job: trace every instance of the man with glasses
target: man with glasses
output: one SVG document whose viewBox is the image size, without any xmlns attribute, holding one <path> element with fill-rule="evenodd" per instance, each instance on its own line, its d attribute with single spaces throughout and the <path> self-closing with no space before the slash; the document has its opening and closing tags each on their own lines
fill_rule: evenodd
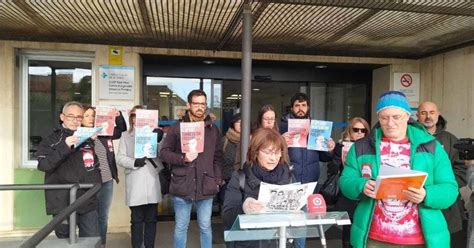
<svg viewBox="0 0 474 248">
<path fill-rule="evenodd" d="M 448 229 L 445 219 L 441 213 L 441 209 L 449 208 L 455 202 L 458 195 L 458 188 L 448 156 L 439 142 L 431 135 L 425 129 L 420 123 L 415 122 L 410 119 L 411 110 L 405 95 L 398 91 L 390 91 L 385 93 L 380 97 L 376 106 L 378 121 L 372 134 L 357 141 L 351 148 L 346 158 L 345 166 L 339 181 L 341 191 L 350 200 L 360 200 L 355 211 L 351 228 L 351 246 L 359 247 L 450 247 L 450 238 Z M 402 169 L 411 169 L 428 173 L 424 186 L 419 189 L 412 187 L 402 190 L 403 199 L 395 198 L 376 199 L 375 189 L 376 179 L 380 171 L 385 165 Z"/>
<path fill-rule="evenodd" d="M 192 206 L 195 205 L 197 214 L 197 218 L 200 231 L 200 247 L 212 247 L 212 236 L 211 219 L 213 200 L 223 182 L 221 174 L 221 170 L 223 162 L 223 155 L 221 138 L 219 130 L 212 122 L 211 116 L 206 115 L 206 106 L 207 98 L 205 92 L 201 90 L 193 90 L 188 94 L 187 101 L 187 112 L 181 121 L 184 122 L 204 122 L 204 151 L 200 153 L 194 152 L 183 153 L 181 150 L 180 123 L 178 123 L 169 130 L 161 145 L 160 156 L 163 161 L 171 165 L 172 176 L 170 186 L 170 193 L 173 197 L 175 217 L 174 244 L 174 248 L 186 248 L 187 233 Z"/>
<path fill-rule="evenodd" d="M 60 116 L 61 124 L 54 128 L 52 133 L 44 139 L 39 145 L 37 156 L 39 170 L 45 172 L 45 184 L 97 183 L 101 183 L 101 176 L 99 171 L 98 160 L 93 149 L 93 143 L 90 139 L 76 148 L 74 147 L 79 141 L 78 137 L 73 134 L 81 124 L 84 112 L 81 104 L 77 102 L 68 102 L 64 106 Z M 77 209 L 77 221 L 80 237 L 91 237 L 100 236 L 98 225 L 97 200 L 95 195 Z M 45 190 L 46 210 L 47 214 L 54 216 L 58 214 L 69 205 L 69 190 Z M 66 220 L 55 228 L 55 232 L 58 238 L 65 238 L 69 237 L 69 227 Z M 78 190 L 77 197 L 82 195 L 88 190 Z"/>
<path fill-rule="evenodd" d="M 439 141 L 449 156 L 456 180 L 459 188 L 466 186 L 466 171 L 467 169 L 463 162 L 459 160 L 459 152 L 452 146 L 459 142 L 456 136 L 446 130 L 447 121 L 440 115 L 440 111 L 435 103 L 428 101 L 419 104 L 417 114 L 418 120 L 428 131 L 431 134 Z M 457 202 L 449 208 L 442 211 L 446 219 L 451 235 L 451 239 L 456 245 L 452 247 L 465 247 L 466 245 L 467 233 L 465 229 L 463 232 L 463 221 L 467 221 L 464 212 L 464 204 L 459 196 Z"/>
<path fill-rule="evenodd" d="M 309 150 L 303 147 L 288 147 L 288 153 L 291 164 L 293 167 L 292 172 L 297 182 L 306 183 L 318 181 L 320 176 L 320 168 L 319 161 L 328 162 L 332 160 L 331 152 L 332 152 L 335 146 L 334 140 L 330 139 L 328 146 L 329 151 L 325 152 L 313 150 Z M 309 113 L 310 107 L 310 102 L 308 96 L 303 93 L 297 93 L 290 99 L 291 108 L 291 112 L 282 117 L 279 130 L 288 142 L 289 136 L 288 132 L 288 119 L 310 119 Z M 305 247 L 305 239 L 295 239 L 295 248 Z"/>
</svg>

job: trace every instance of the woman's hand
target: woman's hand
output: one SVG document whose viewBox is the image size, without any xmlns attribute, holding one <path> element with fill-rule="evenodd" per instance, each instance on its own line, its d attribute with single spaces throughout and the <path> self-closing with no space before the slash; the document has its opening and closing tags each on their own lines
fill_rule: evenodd
<svg viewBox="0 0 474 248">
<path fill-rule="evenodd" d="M 365 185 L 364 188 L 363 193 L 367 196 L 371 198 L 375 199 L 375 184 L 376 184 L 374 180 L 368 180 Z"/>
<path fill-rule="evenodd" d="M 265 212 L 265 207 L 263 203 L 253 198 L 249 197 L 244 201 L 244 202 L 242 207 L 245 214 L 252 214 L 261 213 Z"/>
<path fill-rule="evenodd" d="M 426 196 L 426 191 L 422 186 L 420 189 L 412 188 L 414 187 L 410 187 L 406 190 L 403 190 L 402 192 L 408 200 L 416 204 L 422 203 Z"/>
<path fill-rule="evenodd" d="M 333 139 L 331 138 L 329 138 L 328 145 L 328 152 L 332 152 L 333 151 L 335 147 L 335 143 Z"/>
</svg>

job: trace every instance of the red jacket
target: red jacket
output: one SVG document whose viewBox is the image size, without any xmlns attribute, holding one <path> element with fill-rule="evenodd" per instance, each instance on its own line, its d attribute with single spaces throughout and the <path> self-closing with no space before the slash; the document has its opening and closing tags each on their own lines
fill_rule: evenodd
<svg viewBox="0 0 474 248">
<path fill-rule="evenodd" d="M 190 200 L 201 200 L 214 197 L 218 192 L 222 181 L 222 177 L 221 173 L 223 161 L 223 155 L 221 137 L 219 130 L 212 122 L 211 118 L 208 115 L 205 120 L 204 151 L 191 163 L 184 162 L 184 153 L 181 152 L 180 131 L 180 123 L 175 124 L 167 133 L 161 145 L 161 149 L 159 153 L 162 161 L 171 165 L 171 174 L 170 193 L 175 196 L 181 197 Z M 185 122 L 190 122 L 189 116 L 185 116 L 182 121 Z"/>
</svg>

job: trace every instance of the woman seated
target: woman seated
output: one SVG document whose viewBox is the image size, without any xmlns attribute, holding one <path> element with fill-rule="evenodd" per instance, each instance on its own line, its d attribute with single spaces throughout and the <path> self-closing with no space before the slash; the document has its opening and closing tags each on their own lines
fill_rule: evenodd
<svg viewBox="0 0 474 248">
<path fill-rule="evenodd" d="M 245 176 L 245 183 L 243 189 L 240 188 L 239 175 L 242 172 L 235 171 L 232 176 L 226 190 L 224 204 L 222 212 L 223 216 L 223 221 L 226 229 L 230 229 L 235 220 L 239 214 L 261 213 L 265 210 L 264 203 L 257 201 L 261 182 L 282 185 L 292 183 L 292 178 L 289 165 L 286 142 L 278 132 L 272 129 L 265 128 L 261 128 L 256 130 L 252 136 L 251 143 L 248 150 L 247 156 L 247 160 L 244 165 L 242 171 Z M 261 240 L 263 241 L 239 242 L 232 243 L 227 246 L 240 247 L 276 247 L 276 240 Z"/>
</svg>

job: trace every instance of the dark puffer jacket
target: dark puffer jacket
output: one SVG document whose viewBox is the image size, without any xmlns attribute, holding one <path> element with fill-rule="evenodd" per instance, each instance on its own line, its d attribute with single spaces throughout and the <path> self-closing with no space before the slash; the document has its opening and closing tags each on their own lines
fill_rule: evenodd
<svg viewBox="0 0 474 248">
<path fill-rule="evenodd" d="M 160 153 L 160 157 L 162 161 L 170 165 L 172 174 L 170 186 L 170 193 L 175 196 L 181 197 L 190 200 L 200 200 L 212 198 L 218 193 L 219 187 L 222 183 L 222 172 L 223 156 L 221 136 L 219 130 L 212 122 L 211 118 L 208 115 L 205 120 L 205 126 L 204 149 L 193 162 L 189 163 L 184 161 L 184 155 L 181 150 L 180 133 L 180 123 L 175 124 L 168 132 L 162 143 Z M 182 121 L 185 122 L 191 122 L 187 114 Z"/>
<path fill-rule="evenodd" d="M 292 170 L 297 182 L 306 183 L 318 181 L 320 176 L 320 166 L 319 162 L 328 162 L 332 160 L 332 156 L 327 152 L 318 151 L 314 150 L 310 150 L 303 148 L 289 147 L 288 150 L 289 157 L 293 168 Z M 282 135 L 288 131 L 288 119 L 293 119 L 295 118 L 293 114 L 290 113 L 282 117 L 279 130 Z"/>
<path fill-rule="evenodd" d="M 458 151 L 452 146 L 458 142 L 458 138 L 446 130 L 447 121 L 440 115 L 438 121 L 436 125 L 436 131 L 434 135 L 441 144 L 448 155 L 454 172 L 458 187 L 462 187 L 466 185 L 466 167 L 463 162 L 459 161 Z M 462 230 L 462 222 L 464 218 L 464 205 L 460 197 L 458 197 L 457 202 L 450 207 L 442 210 L 442 212 L 446 219 L 450 233 L 454 233 Z"/>
<path fill-rule="evenodd" d="M 86 166 L 84 162 L 84 153 L 93 151 L 93 141 L 89 139 L 77 148 L 72 149 L 66 145 L 65 141 L 66 137 L 73 135 L 73 131 L 65 128 L 59 125 L 54 131 L 39 144 L 37 155 L 38 163 L 38 170 L 45 172 L 45 184 L 60 184 L 83 183 L 101 183 L 101 177 L 99 169 L 99 162 L 97 156 L 93 152 L 94 162 L 93 166 Z M 54 215 L 58 213 L 69 205 L 69 190 L 45 190 L 46 206 L 46 211 L 48 215 Z M 97 198 L 94 196 L 81 206 L 77 211 L 79 213 L 86 213 L 97 208 Z M 78 190 L 77 197 L 78 198 L 88 190 Z"/>
<path fill-rule="evenodd" d="M 222 210 L 223 222 L 226 229 L 230 229 L 235 220 L 239 214 L 244 214 L 242 207 L 244 200 L 249 197 L 257 199 L 259 194 L 261 179 L 257 178 L 252 171 L 252 167 L 247 164 L 244 164 L 243 169 L 245 176 L 245 187 L 243 192 L 241 191 L 239 181 L 239 176 L 237 171 L 234 172 L 228 185 L 226 191 L 226 195 L 223 208 Z M 277 244 L 275 240 L 263 240 L 259 241 L 252 241 L 232 242 L 226 245 L 228 247 L 277 247 Z M 284 170 L 276 184 L 282 185 L 291 183 L 293 181 L 291 171 L 287 165 L 278 165 Z"/>
</svg>

